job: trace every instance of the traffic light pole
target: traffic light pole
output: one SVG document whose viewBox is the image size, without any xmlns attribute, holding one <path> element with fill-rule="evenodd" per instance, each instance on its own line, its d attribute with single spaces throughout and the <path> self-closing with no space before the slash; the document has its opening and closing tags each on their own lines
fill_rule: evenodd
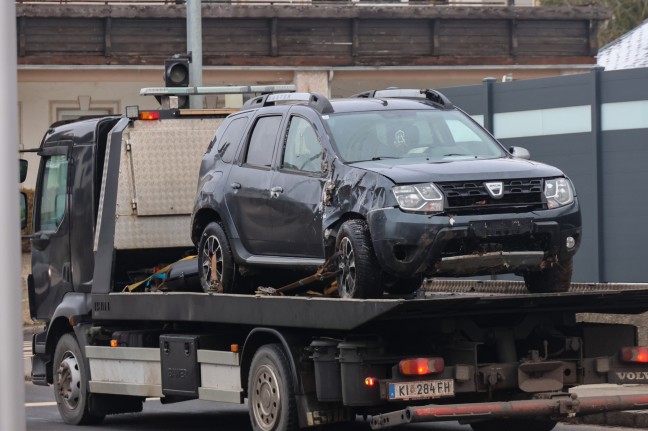
<svg viewBox="0 0 648 431">
<path fill-rule="evenodd" d="M 189 66 L 190 74 L 190 86 L 199 87 L 203 86 L 202 73 L 202 62 L 203 58 L 202 41 L 202 19 L 201 0 L 187 0 L 186 6 L 187 28 L 187 52 L 190 52 L 192 60 Z M 200 109 L 204 107 L 204 96 L 198 95 L 190 96 L 190 107 L 193 109 Z"/>
<path fill-rule="evenodd" d="M 0 200 L 3 204 L 0 208 L 0 272 L 4 286 L 0 291 L 0 313 L 4 322 L 0 325 L 0 340 L 2 340 L 3 352 L 0 356 L 0 382 L 2 382 L 3 394 L 0 404 L 0 430 L 25 431 L 25 397 L 22 347 L 22 317 L 20 267 L 21 269 L 20 251 L 18 163 L 17 64 L 16 35 L 16 13 L 14 1 L 2 1 L 0 7 L 0 55 L 4 63 L 0 70 L 0 153 Z"/>
</svg>

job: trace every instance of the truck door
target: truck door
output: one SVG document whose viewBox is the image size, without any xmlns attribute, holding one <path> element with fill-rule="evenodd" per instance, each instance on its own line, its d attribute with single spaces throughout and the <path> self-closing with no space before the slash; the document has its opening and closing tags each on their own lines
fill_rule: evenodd
<svg viewBox="0 0 648 431">
<path fill-rule="evenodd" d="M 32 317 L 40 319 L 49 319 L 64 295 L 72 290 L 70 256 L 70 225 L 68 212 L 69 202 L 69 192 L 68 187 L 70 172 L 70 158 L 71 141 L 60 141 L 40 151 L 41 160 L 34 204 L 34 233 L 31 240 L 32 254 L 32 272 L 33 280 L 30 295 Z"/>
<path fill-rule="evenodd" d="M 278 157 L 278 169 L 273 175 L 270 187 L 272 192 L 269 203 L 271 211 L 269 215 L 273 224 L 275 241 L 272 246 L 278 255 L 318 258 L 324 258 L 322 223 L 322 189 L 325 181 L 322 170 L 322 159 L 323 151 L 320 137 L 317 133 L 312 121 L 308 119 L 306 111 L 300 115 L 290 114 L 285 127 Z"/>
</svg>

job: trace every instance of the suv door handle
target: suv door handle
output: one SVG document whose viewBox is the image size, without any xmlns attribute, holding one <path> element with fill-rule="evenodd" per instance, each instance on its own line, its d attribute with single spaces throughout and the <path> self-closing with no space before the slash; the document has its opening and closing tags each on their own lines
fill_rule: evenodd
<svg viewBox="0 0 648 431">
<path fill-rule="evenodd" d="M 234 189 L 239 189 L 241 188 L 241 184 L 236 182 L 232 182 L 234 183 L 231 183 L 231 187 Z"/>
<path fill-rule="evenodd" d="M 272 187 L 270 190 L 270 197 L 273 198 L 278 198 L 281 193 L 283 193 L 283 188 L 278 186 L 276 187 Z"/>
</svg>

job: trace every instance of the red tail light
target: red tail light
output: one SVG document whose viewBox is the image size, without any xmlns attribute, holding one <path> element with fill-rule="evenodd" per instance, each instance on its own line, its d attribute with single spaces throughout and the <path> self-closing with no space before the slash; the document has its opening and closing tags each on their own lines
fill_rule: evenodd
<svg viewBox="0 0 648 431">
<path fill-rule="evenodd" d="M 365 385 L 369 387 L 371 387 L 375 386 L 378 381 L 378 379 L 374 377 L 367 377 L 365 380 Z"/>
<path fill-rule="evenodd" d="M 622 348 L 620 354 L 621 360 L 625 362 L 629 362 L 648 363 L 648 347 L 644 346 L 640 346 L 636 347 L 626 347 Z"/>
<path fill-rule="evenodd" d="M 444 362 L 443 358 L 434 357 L 436 358 L 415 358 L 400 360 L 399 367 L 400 373 L 404 375 L 423 375 L 442 372 L 444 369 Z"/>
<path fill-rule="evenodd" d="M 142 120 L 159 120 L 160 118 L 160 112 L 156 111 L 141 111 L 139 115 L 139 119 Z"/>
</svg>

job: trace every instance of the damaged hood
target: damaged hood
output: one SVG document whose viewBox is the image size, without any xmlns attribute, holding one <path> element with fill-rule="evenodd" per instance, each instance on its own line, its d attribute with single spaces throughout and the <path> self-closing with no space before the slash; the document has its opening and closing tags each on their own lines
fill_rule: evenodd
<svg viewBox="0 0 648 431">
<path fill-rule="evenodd" d="M 489 159 L 449 160 L 445 162 L 431 162 L 413 158 L 411 159 L 389 159 L 374 161 L 357 162 L 352 166 L 378 173 L 390 179 L 397 184 L 408 184 L 428 182 L 441 182 L 483 180 L 501 180 L 523 178 L 534 178 L 564 176 L 563 172 L 554 167 L 537 162 L 527 160 L 511 158 Z"/>
</svg>

